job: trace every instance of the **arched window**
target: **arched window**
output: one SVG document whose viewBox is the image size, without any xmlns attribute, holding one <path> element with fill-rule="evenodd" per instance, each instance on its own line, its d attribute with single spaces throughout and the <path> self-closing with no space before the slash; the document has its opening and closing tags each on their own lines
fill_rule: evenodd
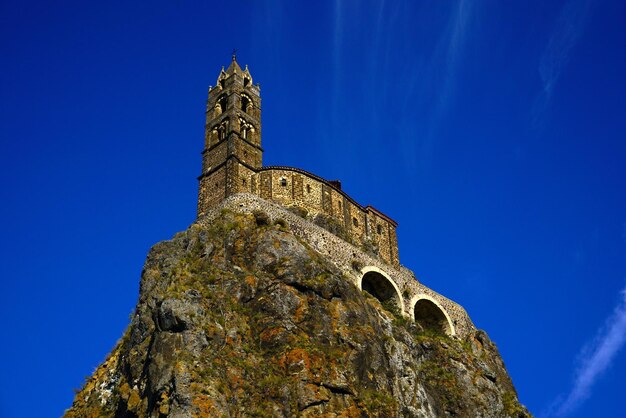
<svg viewBox="0 0 626 418">
<path fill-rule="evenodd" d="M 250 79 L 248 77 L 244 77 L 243 82 L 243 84 L 244 88 L 248 86 L 250 83 Z"/>
<path fill-rule="evenodd" d="M 241 110 L 247 113 L 248 113 L 251 102 L 250 98 L 245 95 L 241 95 Z"/>
<path fill-rule="evenodd" d="M 219 105 L 221 110 L 220 111 L 221 114 L 227 110 L 228 98 L 226 94 L 223 95 L 219 97 L 217 104 L 218 103 Z"/>
<path fill-rule="evenodd" d="M 244 139 L 250 139 L 255 130 L 254 129 L 253 125 L 250 124 L 246 122 L 243 118 L 239 118 L 240 128 L 241 137 Z"/>
<path fill-rule="evenodd" d="M 228 130 L 228 119 L 225 119 L 220 125 L 218 129 L 218 136 L 219 141 L 226 139 Z"/>
</svg>

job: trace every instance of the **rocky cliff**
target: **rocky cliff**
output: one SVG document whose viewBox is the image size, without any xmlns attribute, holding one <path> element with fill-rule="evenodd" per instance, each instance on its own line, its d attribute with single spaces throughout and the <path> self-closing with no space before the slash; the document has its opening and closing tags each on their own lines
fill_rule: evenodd
<svg viewBox="0 0 626 418">
<path fill-rule="evenodd" d="M 520 403 L 497 349 L 484 332 L 476 331 L 462 339 L 432 333 L 380 304 L 378 300 L 359 290 L 339 269 L 290 232 L 287 222 L 272 221 L 262 212 L 243 214 L 223 210 L 211 223 L 199 223 L 150 249 L 142 274 L 139 300 L 131 324 L 109 356 L 79 391 L 65 417 L 219 417 L 268 416 L 277 417 L 306 416 L 347 417 L 530 417 Z"/>
</svg>

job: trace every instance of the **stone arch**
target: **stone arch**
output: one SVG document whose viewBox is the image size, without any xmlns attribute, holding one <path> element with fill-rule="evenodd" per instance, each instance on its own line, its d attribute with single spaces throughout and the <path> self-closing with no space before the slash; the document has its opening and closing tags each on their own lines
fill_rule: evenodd
<svg viewBox="0 0 626 418">
<path fill-rule="evenodd" d="M 225 140 L 227 136 L 229 127 L 229 121 L 230 120 L 226 119 L 217 127 L 218 137 L 218 142 L 221 141 Z"/>
<path fill-rule="evenodd" d="M 406 316 L 403 299 L 400 290 L 396 284 L 385 272 L 378 268 L 373 266 L 367 266 L 361 269 L 358 285 L 359 289 L 367 292 L 380 301 L 384 306 L 391 302 L 395 305 L 403 316 Z"/>
<path fill-rule="evenodd" d="M 456 335 L 455 327 L 449 315 L 439 302 L 432 297 L 426 294 L 419 294 L 414 296 L 411 302 L 414 321 L 424 328 L 452 336 Z"/>
<path fill-rule="evenodd" d="M 254 135 L 255 130 L 253 125 L 247 122 L 242 118 L 240 116 L 239 120 L 241 137 L 244 139 L 248 139 L 248 140 L 252 139 L 253 133 Z"/>
</svg>

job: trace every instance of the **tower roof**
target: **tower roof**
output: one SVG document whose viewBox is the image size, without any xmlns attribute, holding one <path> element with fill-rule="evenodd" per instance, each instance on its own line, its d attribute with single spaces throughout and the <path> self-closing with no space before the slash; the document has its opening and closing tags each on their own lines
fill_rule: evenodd
<svg viewBox="0 0 626 418">
<path fill-rule="evenodd" d="M 226 74 L 230 75 L 234 73 L 241 73 L 242 71 L 241 67 L 239 65 L 236 60 L 236 50 L 234 50 L 232 56 L 232 60 L 229 66 L 226 71 Z"/>
</svg>

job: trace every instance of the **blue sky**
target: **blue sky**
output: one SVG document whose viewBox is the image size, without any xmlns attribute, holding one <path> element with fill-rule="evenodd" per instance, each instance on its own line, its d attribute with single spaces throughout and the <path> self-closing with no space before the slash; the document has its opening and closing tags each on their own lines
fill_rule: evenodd
<svg viewBox="0 0 626 418">
<path fill-rule="evenodd" d="M 538 417 L 622 417 L 626 408 L 623 392 L 626 363 L 626 8 L 622 1 L 448 1 L 224 2 L 40 2 L 4 0 L 0 5 L 1 99 L 0 210 L 5 238 L 0 243 L 4 330 L 0 353 L 4 361 L 0 383 L 0 417 L 58 417 L 71 403 L 74 391 L 109 352 L 126 327 L 137 299 L 140 271 L 149 246 L 186 228 L 194 220 L 207 88 L 216 81 L 221 66 L 228 65 L 233 47 L 261 85 L 264 163 L 300 167 L 329 179 L 341 179 L 345 190 L 361 203 L 375 206 L 399 222 L 400 259 L 423 283 L 464 305 L 478 327 L 486 330 L 498 346 L 523 402 Z"/>
</svg>

